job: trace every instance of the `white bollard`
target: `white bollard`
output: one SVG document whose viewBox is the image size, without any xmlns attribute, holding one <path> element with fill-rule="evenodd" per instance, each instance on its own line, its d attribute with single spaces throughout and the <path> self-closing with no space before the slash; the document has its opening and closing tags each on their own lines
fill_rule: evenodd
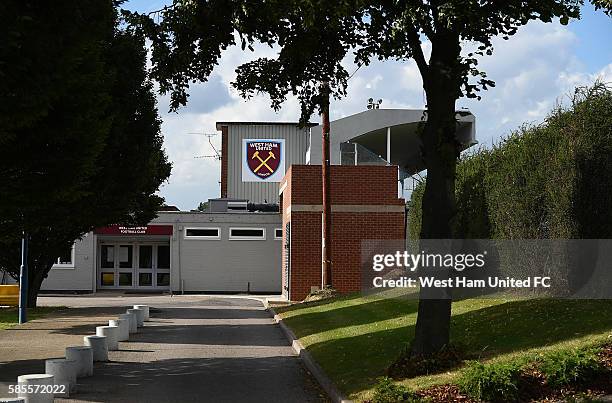
<svg viewBox="0 0 612 403">
<path fill-rule="evenodd" d="M 77 369 L 76 374 L 77 378 L 80 377 L 87 377 L 93 375 L 93 349 L 88 346 L 72 346 L 70 347 L 66 347 L 65 354 L 67 359 L 71 360 L 75 360 L 77 363 Z"/>
<path fill-rule="evenodd" d="M 30 374 L 28 375 L 24 375 L 18 376 L 18 397 L 23 398 L 26 403 L 53 403 L 54 397 L 53 391 L 54 377 L 50 374 Z M 41 391 L 48 393 L 40 393 Z"/>
<path fill-rule="evenodd" d="M 123 315 L 127 315 L 127 317 L 129 321 L 129 333 L 138 333 L 136 312 L 129 312 L 129 309 L 128 312 L 124 314 L 119 315 L 119 318 L 123 318 Z"/>
<path fill-rule="evenodd" d="M 136 309 L 140 309 L 144 311 L 144 321 L 149 321 L 150 318 L 149 307 L 148 305 L 134 305 L 133 308 Z"/>
<path fill-rule="evenodd" d="M 76 379 L 77 364 L 75 360 L 61 359 L 49 359 L 45 361 L 45 373 L 50 374 L 54 376 L 55 396 L 68 397 L 71 393 L 76 391 Z"/>
<path fill-rule="evenodd" d="M 107 344 L 108 351 L 113 351 L 118 350 L 118 344 L 119 328 L 116 326 L 97 326 L 96 329 L 96 336 L 105 336 Z"/>
<path fill-rule="evenodd" d="M 120 341 L 127 341 L 129 338 L 129 320 L 127 319 L 117 319 L 115 320 L 109 320 L 109 326 L 115 326 L 119 328 L 118 331 L 118 335 L 117 340 Z"/>
<path fill-rule="evenodd" d="M 0 398 L 0 403 L 25 403 L 25 399 L 17 397 L 12 397 L 14 398 Z"/>
<path fill-rule="evenodd" d="M 132 312 L 136 314 L 137 322 L 137 326 L 139 327 L 143 327 L 144 323 L 144 310 L 140 309 L 134 309 L 129 309 L 126 311 L 131 312 Z"/>
<path fill-rule="evenodd" d="M 108 350 L 106 338 L 105 336 L 90 335 L 92 336 L 84 336 L 84 345 L 91 347 L 93 356 L 93 362 L 108 362 Z"/>
</svg>

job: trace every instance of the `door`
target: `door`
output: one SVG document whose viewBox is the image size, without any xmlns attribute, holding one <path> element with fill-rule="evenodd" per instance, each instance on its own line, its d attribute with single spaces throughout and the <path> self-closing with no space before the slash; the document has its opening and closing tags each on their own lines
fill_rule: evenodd
<svg viewBox="0 0 612 403">
<path fill-rule="evenodd" d="M 138 245 L 138 264 L 137 287 L 146 289 L 147 288 L 155 288 L 154 279 L 154 245 L 140 244 L 142 245 Z"/>
<path fill-rule="evenodd" d="M 100 244 L 98 266 L 99 279 L 98 286 L 103 289 L 128 289 L 132 288 L 143 289 L 170 289 L 170 244 L 105 242 Z"/>
<path fill-rule="evenodd" d="M 155 287 L 158 289 L 170 289 L 170 244 L 160 244 L 155 246 L 155 268 L 154 275 Z"/>
<path fill-rule="evenodd" d="M 100 244 L 99 274 L 100 272 L 99 285 L 102 288 L 132 288 L 134 285 L 134 245 L 121 243 L 109 244 Z"/>
<path fill-rule="evenodd" d="M 170 283 L 170 248 L 168 244 L 137 244 L 138 252 L 138 258 L 137 283 L 135 287 L 145 289 L 169 289 Z"/>
</svg>

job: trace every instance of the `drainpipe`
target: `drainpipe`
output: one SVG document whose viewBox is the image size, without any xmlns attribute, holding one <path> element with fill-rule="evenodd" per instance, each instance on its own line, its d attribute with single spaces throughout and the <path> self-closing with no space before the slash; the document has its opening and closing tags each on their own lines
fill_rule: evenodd
<svg viewBox="0 0 612 403">
<path fill-rule="evenodd" d="M 175 222 L 177 230 L 176 232 L 177 240 L 177 262 L 178 274 L 180 290 L 181 294 L 184 294 L 184 290 L 183 283 L 181 267 L 181 238 L 182 238 L 181 234 L 183 229 L 182 225 L 178 225 L 179 222 L 178 218 Z"/>
<path fill-rule="evenodd" d="M 331 237 L 331 210 L 330 187 L 330 169 L 329 140 L 330 132 L 329 109 L 329 86 L 327 82 L 323 82 L 320 89 L 322 97 L 321 111 L 322 125 L 322 222 L 322 287 L 332 287 L 333 282 L 332 277 Z"/>
</svg>

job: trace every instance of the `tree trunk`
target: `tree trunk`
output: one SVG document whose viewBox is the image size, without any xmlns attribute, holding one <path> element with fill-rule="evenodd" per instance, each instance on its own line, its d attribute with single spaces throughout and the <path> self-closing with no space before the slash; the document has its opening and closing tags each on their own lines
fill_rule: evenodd
<svg viewBox="0 0 612 403">
<path fill-rule="evenodd" d="M 41 287 L 42 283 L 46 276 L 50 268 L 45 269 L 40 267 L 32 267 L 29 269 L 28 278 L 28 296 L 27 300 L 28 308 L 37 308 L 37 297 Z"/>
<path fill-rule="evenodd" d="M 427 96 L 427 119 L 423 133 L 423 149 L 427 172 L 426 185 L 422 203 L 421 243 L 434 253 L 450 253 L 449 242 L 429 242 L 426 240 L 449 240 L 453 238 L 453 220 L 456 214 L 455 195 L 455 176 L 457 160 L 460 150 L 455 137 L 456 128 L 455 103 L 459 95 L 460 82 L 456 73 L 460 48 L 458 35 L 451 32 L 441 32 L 432 41 L 432 54 L 430 59 L 429 74 L 423 81 Z M 449 343 L 451 308 L 452 299 L 450 289 L 421 287 L 420 298 L 414 340 L 412 346 L 412 355 L 427 355 L 437 352 Z M 438 278 L 450 275 L 443 272 Z"/>
</svg>

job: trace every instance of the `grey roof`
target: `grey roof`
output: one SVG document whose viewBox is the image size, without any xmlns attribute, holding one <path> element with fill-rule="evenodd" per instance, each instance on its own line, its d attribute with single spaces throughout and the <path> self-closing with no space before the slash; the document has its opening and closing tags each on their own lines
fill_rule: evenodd
<svg viewBox="0 0 612 403">
<path fill-rule="evenodd" d="M 216 129 L 220 131 L 222 126 L 239 125 L 282 125 L 299 126 L 299 122 L 276 122 L 254 121 L 222 121 L 220 122 L 216 122 Z M 305 127 L 312 127 L 318 125 L 315 123 L 309 122 L 305 124 Z"/>
</svg>

